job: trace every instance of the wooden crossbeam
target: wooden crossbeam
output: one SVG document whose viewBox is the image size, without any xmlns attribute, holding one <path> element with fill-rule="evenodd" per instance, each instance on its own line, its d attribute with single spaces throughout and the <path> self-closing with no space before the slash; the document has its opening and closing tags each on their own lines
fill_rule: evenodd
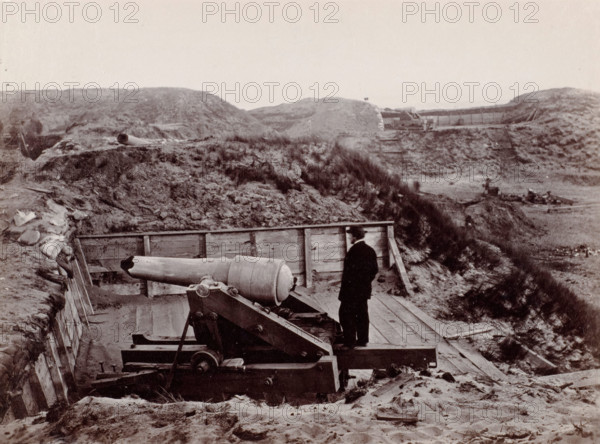
<svg viewBox="0 0 600 444">
<path fill-rule="evenodd" d="M 233 393 L 237 394 L 254 393 L 259 394 L 276 392 L 288 394 L 321 393 L 335 393 L 339 388 L 339 380 L 337 362 L 335 356 L 324 356 L 316 362 L 302 363 L 270 363 L 245 365 L 241 367 L 234 367 L 220 366 L 217 371 L 206 374 L 198 374 L 193 372 L 189 365 L 182 365 L 172 385 L 172 391 L 184 394 L 188 398 L 198 397 L 203 398 L 224 393 Z M 170 363 L 157 364 L 143 363 L 127 363 L 126 370 L 130 372 L 158 371 L 165 374 L 170 368 Z"/>
<path fill-rule="evenodd" d="M 162 344 L 136 345 L 134 344 L 128 349 L 121 350 L 122 360 L 124 365 L 130 362 L 167 363 L 172 364 L 176 355 L 178 344 Z M 208 349 L 207 345 L 193 344 L 184 344 L 178 358 L 178 362 L 182 363 L 190 361 L 193 354 L 199 351 L 204 351 Z"/>
<path fill-rule="evenodd" d="M 341 369 L 384 369 L 389 367 L 393 364 L 400 366 L 406 366 L 421 370 L 437 366 L 437 347 L 410 347 L 387 344 L 373 344 L 365 347 L 357 347 L 353 349 L 335 349 L 335 353 L 338 359 L 338 367 Z"/>
</svg>

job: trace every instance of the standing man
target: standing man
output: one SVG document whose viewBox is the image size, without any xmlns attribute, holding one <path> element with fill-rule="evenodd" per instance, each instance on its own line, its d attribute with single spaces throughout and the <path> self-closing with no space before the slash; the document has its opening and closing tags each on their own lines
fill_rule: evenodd
<svg viewBox="0 0 600 444">
<path fill-rule="evenodd" d="M 371 284 L 378 271 L 376 252 L 364 242 L 365 231 L 360 225 L 350 227 L 347 231 L 350 235 L 352 246 L 347 253 L 345 258 L 341 286 L 338 299 L 340 300 L 339 317 L 344 336 L 344 345 L 350 348 L 357 346 L 366 346 L 368 342 L 369 328 L 368 303 L 372 289 Z"/>
</svg>

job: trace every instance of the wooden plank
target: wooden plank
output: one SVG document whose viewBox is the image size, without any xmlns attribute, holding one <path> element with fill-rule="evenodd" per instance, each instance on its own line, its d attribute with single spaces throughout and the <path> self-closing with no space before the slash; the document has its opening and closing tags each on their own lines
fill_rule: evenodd
<svg viewBox="0 0 600 444">
<path fill-rule="evenodd" d="M 27 377 L 23 382 L 20 387 L 21 395 L 27 411 L 28 416 L 32 416 L 37 414 L 41 409 L 36 403 L 34 395 L 32 392 L 31 386 Z M 24 371 L 25 376 L 29 370 L 29 364 Z"/>
<path fill-rule="evenodd" d="M 81 244 L 88 263 L 101 262 L 105 267 L 104 263 L 112 264 L 108 268 L 114 271 L 120 270 L 120 261 L 130 256 L 143 254 L 143 236 L 133 236 L 131 235 L 114 238 L 109 237 L 88 239 L 86 238 L 81 238 Z"/>
<path fill-rule="evenodd" d="M 85 297 L 84 303 L 87 307 L 90 314 L 94 314 L 94 310 L 91 301 L 88 290 L 88 286 L 85 281 L 84 274 L 78 260 L 76 258 L 74 262 L 75 264 L 75 277 L 78 284 L 81 288 L 83 292 L 82 296 Z M 91 287 L 91 283 L 89 286 Z"/>
<path fill-rule="evenodd" d="M 182 295 L 186 293 L 187 286 L 183 286 L 168 284 L 157 282 L 153 282 L 153 293 L 155 296 L 162 295 Z"/>
<path fill-rule="evenodd" d="M 341 273 L 343 269 L 343 263 L 342 259 L 337 261 L 325 262 L 324 261 L 314 262 L 313 265 L 313 269 L 320 273 L 324 273 L 337 272 Z"/>
<path fill-rule="evenodd" d="M 461 346 L 456 343 L 451 344 L 459 351 L 459 353 L 465 357 L 486 375 L 495 381 L 504 381 L 507 379 L 505 374 L 500 371 L 495 365 L 486 359 L 479 353 L 475 351 L 470 350 L 467 346 Z"/>
<path fill-rule="evenodd" d="M 493 330 L 493 328 L 491 327 L 487 327 L 483 328 L 477 329 L 461 332 L 451 335 L 444 335 L 444 338 L 450 340 L 459 339 L 476 335 L 487 333 Z"/>
<path fill-rule="evenodd" d="M 381 420 L 388 421 L 401 422 L 405 424 L 415 424 L 419 421 L 418 412 L 391 412 L 385 411 L 381 408 L 379 408 L 376 414 L 376 419 Z"/>
<path fill-rule="evenodd" d="M 334 226 L 329 226 L 325 227 L 315 226 L 308 226 L 305 228 L 311 228 L 314 236 L 338 236 L 342 238 L 344 232 L 345 231 L 341 229 L 344 228 L 344 225 L 338 225 Z"/>
<path fill-rule="evenodd" d="M 53 388 L 54 394 L 58 399 L 60 401 L 69 401 L 65 396 L 65 390 L 66 384 L 61 373 L 60 374 L 59 368 L 55 365 L 48 364 L 46 355 L 43 352 L 40 356 L 40 361 L 45 368 L 47 374 L 50 378 L 50 382 Z"/>
<path fill-rule="evenodd" d="M 205 254 L 204 243 L 205 245 L 204 235 L 198 234 L 184 234 L 177 236 L 154 236 L 150 237 L 150 250 L 153 256 L 189 258 L 203 257 Z"/>
<path fill-rule="evenodd" d="M 87 327 L 89 328 L 89 321 L 86 309 L 84 305 L 82 291 L 79 287 L 78 283 L 75 279 L 71 279 L 68 284 L 72 298 L 80 319 L 85 321 Z"/>
<path fill-rule="evenodd" d="M 93 284 L 89 270 L 88 271 L 87 260 L 80 241 L 79 238 L 75 238 L 75 242 L 76 250 L 80 256 L 81 262 L 81 267 L 83 271 L 84 279 L 89 286 L 92 286 Z"/>
<path fill-rule="evenodd" d="M 72 348 L 70 339 L 67 333 L 64 329 L 65 328 L 63 310 L 57 314 L 56 321 L 53 327 L 55 337 L 57 341 L 58 350 L 62 361 L 67 367 L 71 375 L 75 368 L 76 362 L 75 357 L 72 352 Z"/>
<path fill-rule="evenodd" d="M 286 299 L 286 304 L 292 303 L 292 305 L 298 306 L 302 307 L 299 311 L 308 313 L 315 312 L 325 313 L 325 309 L 321 305 L 307 290 L 306 286 L 297 285 L 295 289 L 291 291 L 289 296 L 287 300 Z"/>
<path fill-rule="evenodd" d="M 112 271 L 102 266 L 93 264 L 88 267 L 90 274 L 96 274 L 111 273 Z"/>
<path fill-rule="evenodd" d="M 423 323 L 437 334 L 440 330 L 441 323 L 423 311 L 412 302 L 400 297 L 395 296 L 391 296 L 390 300 L 404 308 L 404 310 L 412 314 L 416 318 Z"/>
<path fill-rule="evenodd" d="M 237 228 L 216 230 L 188 230 L 176 231 L 154 232 L 146 232 L 134 233 L 140 238 L 144 235 L 156 236 L 155 235 L 163 236 L 187 234 L 202 234 L 211 233 L 215 234 L 230 233 L 246 233 L 252 231 L 273 231 L 285 229 L 285 230 L 292 229 L 301 230 L 305 228 L 318 229 L 331 229 L 349 227 L 357 222 L 340 222 L 338 223 L 307 225 L 303 225 L 280 227 Z M 78 237 L 83 240 L 127 237 L 131 237 L 132 233 L 113 233 L 109 234 L 98 234 L 82 235 Z M 367 222 L 359 222 L 363 227 L 386 226 L 394 223 L 394 221 L 371 221 Z"/>
<path fill-rule="evenodd" d="M 313 262 L 332 261 L 341 260 L 345 257 L 346 251 L 345 243 L 341 235 L 336 237 L 320 235 L 315 236 L 311 234 L 311 244 L 312 258 Z"/>
<path fill-rule="evenodd" d="M 371 344 L 365 347 L 358 347 L 349 350 L 335 349 L 335 354 L 338 360 L 338 367 L 341 369 L 384 369 L 390 367 L 393 363 L 400 366 L 405 365 L 418 370 L 422 370 L 437 366 L 437 352 L 436 347 L 403 347 L 387 344 Z"/>
<path fill-rule="evenodd" d="M 304 262 L 304 240 L 302 235 L 302 231 L 296 230 L 280 230 L 269 232 L 258 232 L 254 233 L 256 241 L 257 256 L 261 257 L 276 258 L 284 259 L 288 265 L 300 262 Z"/>
<path fill-rule="evenodd" d="M 392 313 L 380 302 L 378 298 L 372 297 L 369 303 L 369 316 L 371 323 L 373 323 L 390 344 L 403 345 L 407 345 L 409 336 L 406 332 L 407 327 Z M 411 345 L 419 345 L 418 341 L 417 343 Z"/>
<path fill-rule="evenodd" d="M 219 258 L 221 257 L 232 258 L 238 255 L 251 255 L 252 251 L 252 244 L 249 232 L 223 233 L 211 233 L 210 241 L 207 241 L 206 248 L 206 255 L 210 258 Z"/>
<path fill-rule="evenodd" d="M 68 393 L 70 389 L 76 390 L 75 380 L 71 370 L 69 358 L 67 355 L 68 352 L 64 345 L 64 343 L 59 330 L 55 327 L 50 333 L 47 344 L 48 345 L 47 350 L 49 350 L 53 361 L 58 368 L 60 374 L 66 383 L 63 388 L 64 399 L 69 399 Z M 73 359 L 73 365 L 75 365 L 75 359 Z"/>
<path fill-rule="evenodd" d="M 122 361 L 124 365 L 130 362 L 171 363 L 173 362 L 178 348 L 178 344 L 147 344 L 142 345 L 132 345 L 128 348 L 123 349 L 121 352 Z M 200 344 L 185 344 L 182 347 L 178 356 L 178 363 L 185 363 L 190 362 L 192 355 L 197 352 L 207 350 L 207 346 Z"/>
<path fill-rule="evenodd" d="M 551 372 L 556 371 L 557 367 L 556 365 L 518 341 L 513 337 L 513 340 L 518 343 L 521 349 L 524 353 L 523 359 L 533 366 L 540 370 Z M 500 331 L 506 336 L 512 336 L 503 330 L 501 328 Z"/>
<path fill-rule="evenodd" d="M 116 284 L 112 284 L 108 283 L 106 284 L 102 284 L 101 288 L 110 292 L 116 295 L 129 296 L 136 295 L 145 294 L 145 285 L 141 281 L 137 281 L 139 282 Z"/>
<path fill-rule="evenodd" d="M 372 394 L 374 397 L 378 397 L 389 392 L 393 388 L 401 389 L 400 387 L 410 381 L 414 380 L 415 376 L 414 373 L 402 373 L 395 377 L 373 392 Z"/>
<path fill-rule="evenodd" d="M 56 394 L 50 377 L 49 370 L 47 367 L 46 361 L 42 358 L 43 354 L 42 352 L 34 364 L 34 369 L 29 371 L 28 378 L 34 400 L 40 410 L 45 410 L 57 400 Z"/>
<path fill-rule="evenodd" d="M 344 226 L 346 227 L 343 227 L 343 233 L 344 247 L 345 253 L 348 251 L 351 246 L 351 240 L 346 230 L 347 230 L 348 226 Z"/>
<path fill-rule="evenodd" d="M 242 394 L 249 393 L 262 394 L 271 392 L 299 394 L 312 393 L 335 393 L 339 388 L 339 383 L 337 361 L 334 356 L 324 356 L 316 362 L 302 363 L 284 363 L 252 364 L 246 365 L 242 368 L 221 366 L 218 371 L 205 375 L 199 375 L 191 372 L 189 366 L 183 364 L 173 383 L 173 391 L 195 397 L 203 399 L 209 396 L 213 398 L 223 393 Z M 157 365 L 132 363 L 129 369 L 134 371 L 159 369 L 163 371 L 168 370 L 168 364 Z"/>
<path fill-rule="evenodd" d="M 390 267 L 394 266 L 396 262 L 395 263 L 394 255 L 391 248 L 389 248 L 389 242 L 392 238 L 393 239 L 395 240 L 394 229 L 393 225 L 391 225 L 386 227 L 387 230 L 386 235 L 387 233 L 388 251 L 388 262 Z"/>
<path fill-rule="evenodd" d="M 311 228 L 307 228 L 303 230 L 304 244 L 304 262 L 305 270 L 304 268 L 305 283 L 305 287 L 309 288 L 312 287 L 312 255 L 311 232 Z"/>
<path fill-rule="evenodd" d="M 394 237 L 388 239 L 389 247 L 390 252 L 393 257 L 393 261 L 400 276 L 407 294 L 412 297 L 414 294 L 405 268 L 397 245 Z"/>
<path fill-rule="evenodd" d="M 586 370 L 568 373 L 558 374 L 548 376 L 538 377 L 538 381 L 551 384 L 562 385 L 569 384 L 570 387 L 577 388 L 600 387 L 600 369 L 594 369 L 590 370 Z"/>
</svg>

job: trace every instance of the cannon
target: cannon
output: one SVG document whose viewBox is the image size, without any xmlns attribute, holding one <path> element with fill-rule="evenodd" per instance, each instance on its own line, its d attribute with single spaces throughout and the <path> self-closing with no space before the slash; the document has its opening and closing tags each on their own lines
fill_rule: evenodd
<svg viewBox="0 0 600 444">
<path fill-rule="evenodd" d="M 252 301 L 262 302 L 271 305 L 280 305 L 288 296 L 294 285 L 294 278 L 292 272 L 282 259 L 238 256 L 232 259 L 220 258 L 189 259 L 139 256 L 132 256 L 121 262 L 121 268 L 132 277 L 172 284 L 186 286 L 198 283 L 205 277 L 210 276 L 215 280 L 237 288 L 239 292 Z"/>
<path fill-rule="evenodd" d="M 92 385 L 98 392 L 109 395 L 163 388 L 189 399 L 207 399 L 229 394 L 263 395 L 267 394 L 296 395 L 333 393 L 346 387 L 350 369 L 384 369 L 394 365 L 424 369 L 437 366 L 437 347 L 411 347 L 387 344 L 375 344 L 349 349 L 343 347 L 340 325 L 319 307 L 315 301 L 295 288 L 295 280 L 289 267 L 280 259 L 237 256 L 232 259 L 191 259 L 133 256 L 122 261 L 121 266 L 131 277 L 185 286 L 190 311 L 181 337 L 168 338 L 133 335 L 130 347 L 122 350 L 123 372 L 101 373 Z M 187 338 L 188 327 L 193 329 L 194 339 Z"/>
</svg>

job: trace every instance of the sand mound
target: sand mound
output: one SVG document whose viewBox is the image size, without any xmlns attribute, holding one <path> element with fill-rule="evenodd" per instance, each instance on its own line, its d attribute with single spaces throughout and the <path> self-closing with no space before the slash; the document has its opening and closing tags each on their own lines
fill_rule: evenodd
<svg viewBox="0 0 600 444">
<path fill-rule="evenodd" d="M 250 111 L 251 115 L 266 125 L 289 137 L 317 136 L 327 139 L 334 138 L 341 133 L 378 133 L 381 115 L 376 107 L 368 102 L 338 98 L 317 100 L 309 99 L 304 99 L 294 103 L 284 104 L 276 106 L 260 108 Z"/>
<path fill-rule="evenodd" d="M 51 133 L 68 137 L 86 146 L 92 146 L 104 137 L 116 138 L 119 133 L 128 133 L 138 137 L 153 139 L 193 139 L 237 134 L 254 135 L 268 134 L 273 132 L 247 113 L 211 94 L 200 91 L 177 88 L 145 88 L 137 90 L 94 90 L 85 94 L 80 90 L 64 91 L 57 101 L 33 100 L 21 101 L 19 94 L 6 97 L 0 108 L 0 119 L 8 132 L 13 125 L 27 133 L 31 122 L 40 122 L 43 134 Z M 90 96 L 95 98 L 90 102 Z"/>
</svg>

